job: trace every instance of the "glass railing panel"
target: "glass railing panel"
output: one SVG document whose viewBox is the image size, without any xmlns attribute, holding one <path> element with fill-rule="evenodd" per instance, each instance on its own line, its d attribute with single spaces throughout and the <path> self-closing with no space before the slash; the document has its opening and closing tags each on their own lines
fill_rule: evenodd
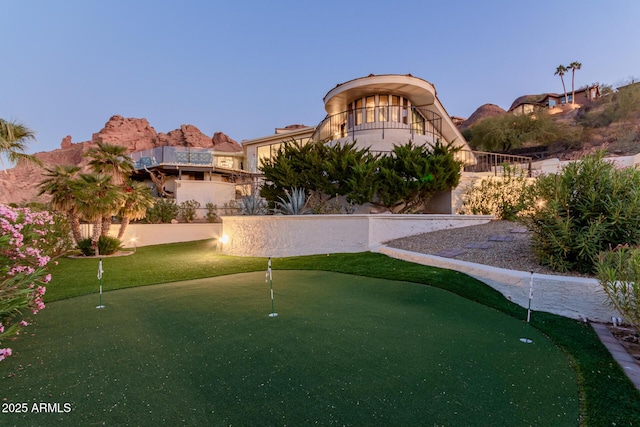
<svg viewBox="0 0 640 427">
<path fill-rule="evenodd" d="M 204 166 L 213 166 L 214 154 L 210 149 L 204 148 L 189 148 L 189 163 L 193 165 Z"/>
</svg>

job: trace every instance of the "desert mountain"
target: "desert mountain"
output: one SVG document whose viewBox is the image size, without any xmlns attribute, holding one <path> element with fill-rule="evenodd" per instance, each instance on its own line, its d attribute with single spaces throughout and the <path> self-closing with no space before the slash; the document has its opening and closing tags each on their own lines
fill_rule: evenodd
<svg viewBox="0 0 640 427">
<path fill-rule="evenodd" d="M 484 104 L 478 108 L 465 121 L 460 124 L 459 129 L 462 131 L 469 128 L 478 122 L 485 118 L 491 117 L 505 113 L 506 111 L 500 107 L 494 104 Z"/>
<path fill-rule="evenodd" d="M 216 151 L 231 152 L 242 152 L 242 146 L 222 132 L 216 132 L 212 138 L 204 134 L 194 125 L 181 125 L 180 128 L 167 133 L 157 132 L 145 118 L 125 118 L 116 114 L 108 120 L 103 129 L 92 135 L 92 141 L 73 143 L 70 136 L 63 138 L 61 144 L 61 148 L 47 152 L 41 152 L 34 154 L 49 168 L 59 164 L 66 164 L 79 165 L 86 171 L 88 161 L 83 155 L 86 151 L 96 146 L 95 142 L 103 142 L 126 147 L 129 153 L 161 146 L 174 146 L 212 148 Z M 0 203 L 21 203 L 29 201 L 45 201 L 44 197 L 37 198 L 38 185 L 44 178 L 44 170 L 40 167 L 25 163 L 20 163 L 15 167 L 0 173 Z"/>
</svg>

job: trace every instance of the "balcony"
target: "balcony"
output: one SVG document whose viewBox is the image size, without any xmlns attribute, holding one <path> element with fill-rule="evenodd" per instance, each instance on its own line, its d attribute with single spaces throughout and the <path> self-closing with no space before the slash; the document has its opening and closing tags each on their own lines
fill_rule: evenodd
<svg viewBox="0 0 640 427">
<path fill-rule="evenodd" d="M 442 122 L 441 116 L 430 110 L 411 106 L 379 106 L 374 107 L 351 110 L 328 116 L 319 124 L 311 138 L 312 141 L 325 142 L 347 138 L 355 140 L 361 135 L 365 134 L 369 136 L 375 135 L 377 138 L 384 139 L 387 132 L 391 131 L 402 130 L 406 131 L 406 140 L 401 142 L 406 142 L 410 139 L 412 140 L 417 136 L 427 136 L 433 141 L 441 138 Z"/>
<path fill-rule="evenodd" d="M 226 152 L 214 153 L 213 149 L 186 147 L 162 146 L 136 152 L 130 154 L 135 166 L 136 170 L 159 167 L 192 167 L 202 169 L 210 169 L 241 170 L 242 153 L 232 153 Z"/>
</svg>

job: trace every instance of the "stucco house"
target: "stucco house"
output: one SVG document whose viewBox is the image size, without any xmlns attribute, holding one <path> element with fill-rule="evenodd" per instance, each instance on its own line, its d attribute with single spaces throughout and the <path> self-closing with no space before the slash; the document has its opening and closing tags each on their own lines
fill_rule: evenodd
<svg viewBox="0 0 640 427">
<path fill-rule="evenodd" d="M 332 144 L 355 140 L 358 146 L 368 147 L 375 152 L 390 152 L 394 145 L 407 144 L 410 140 L 417 144 L 431 144 L 438 140 L 444 143 L 452 142 L 462 147 L 466 153 L 472 153 L 466 141 L 437 97 L 435 87 L 427 81 L 409 74 L 403 75 L 392 74 L 384 75 L 371 75 L 338 84 L 324 96 L 324 105 L 327 115 L 318 125 L 311 127 L 296 127 L 292 129 L 280 129 L 275 135 L 242 141 L 249 172 L 257 172 L 261 161 L 274 155 L 282 142 L 293 139 L 304 142 L 317 141 Z"/>
<path fill-rule="evenodd" d="M 305 127 L 300 125 L 277 129 L 275 134 L 242 142 L 249 172 L 258 174 L 261 162 L 274 156 L 284 141 L 316 142 L 335 144 L 356 141 L 356 146 L 367 147 L 374 152 L 390 152 L 394 145 L 403 145 L 411 141 L 415 144 L 451 143 L 462 148 L 459 154 L 461 160 L 467 164 L 476 164 L 476 158 L 464 138 L 438 98 L 434 84 L 410 74 L 400 75 L 396 74 L 372 75 L 357 78 L 337 85 L 326 94 L 323 100 L 326 116 L 318 125 Z M 435 213 L 453 213 L 452 194 L 448 192 L 434 196 L 430 202 L 430 208 Z"/>
<path fill-rule="evenodd" d="M 161 146 L 146 150 L 131 153 L 138 179 L 148 181 L 156 196 L 172 197 L 178 203 L 190 200 L 197 200 L 200 204 L 203 211 L 208 202 L 221 207 L 235 199 L 238 193 L 243 194 L 245 184 L 249 181 L 248 173 L 244 170 L 244 154 L 242 148 L 237 144 L 224 143 L 211 148 L 168 146 Z"/>
</svg>

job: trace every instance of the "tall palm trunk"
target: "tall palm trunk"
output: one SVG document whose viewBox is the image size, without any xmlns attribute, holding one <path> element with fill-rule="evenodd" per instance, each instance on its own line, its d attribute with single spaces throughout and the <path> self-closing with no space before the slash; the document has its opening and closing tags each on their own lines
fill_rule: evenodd
<svg viewBox="0 0 640 427">
<path fill-rule="evenodd" d="M 118 236 L 117 235 L 118 240 L 121 240 L 125 233 L 131 219 L 127 216 L 123 216 L 121 220 Z"/>
<path fill-rule="evenodd" d="M 564 94 L 565 104 L 568 104 L 568 100 L 567 93 L 563 77 L 561 74 L 561 79 L 563 87 Z"/>
<path fill-rule="evenodd" d="M 112 217 L 110 216 L 104 216 L 106 217 L 102 217 L 101 224 L 101 235 L 104 236 L 108 236 L 109 234 L 110 228 L 112 221 Z"/>
<path fill-rule="evenodd" d="M 91 247 L 94 248 L 96 255 L 99 255 L 98 245 L 98 241 L 101 235 L 102 225 L 102 221 L 103 220 L 99 219 L 93 222 L 93 230 L 91 240 Z"/>
<path fill-rule="evenodd" d="M 70 224 L 72 235 L 75 242 L 77 245 L 82 239 L 82 235 L 80 229 L 80 223 L 79 218 L 75 210 L 68 211 L 68 216 Z"/>
</svg>

